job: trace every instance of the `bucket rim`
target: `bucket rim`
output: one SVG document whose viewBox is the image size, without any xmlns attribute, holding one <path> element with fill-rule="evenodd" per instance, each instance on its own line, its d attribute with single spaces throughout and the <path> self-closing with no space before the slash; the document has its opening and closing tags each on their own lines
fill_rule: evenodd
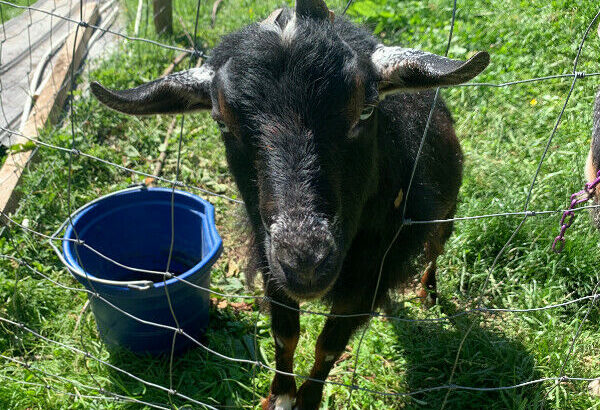
<svg viewBox="0 0 600 410">
<path fill-rule="evenodd" d="M 185 280 L 194 274 L 205 274 L 219 257 L 222 250 L 222 240 L 216 228 L 214 214 L 214 206 L 206 200 L 192 193 L 172 188 L 136 186 L 124 189 L 107 194 L 87 203 L 72 213 L 65 221 L 49 241 L 63 264 L 76 278 L 79 282 L 88 287 L 90 282 L 124 290 L 132 289 L 139 290 L 146 290 L 160 288 Z M 104 200 L 117 196 L 135 194 L 147 191 L 165 193 L 175 193 L 175 199 L 186 197 L 202 205 L 204 209 L 204 223 L 212 246 L 200 261 L 189 269 L 169 279 L 156 282 L 147 280 L 127 281 L 112 280 L 99 278 L 84 270 L 74 254 L 71 243 L 78 243 L 73 226 L 95 205 Z M 122 264 L 101 254 L 88 246 L 88 248 L 116 265 L 133 270 L 137 269 Z M 62 239 L 62 252 L 53 244 L 52 239 L 57 240 Z M 63 238 L 56 237 L 62 230 L 66 231 Z"/>
</svg>

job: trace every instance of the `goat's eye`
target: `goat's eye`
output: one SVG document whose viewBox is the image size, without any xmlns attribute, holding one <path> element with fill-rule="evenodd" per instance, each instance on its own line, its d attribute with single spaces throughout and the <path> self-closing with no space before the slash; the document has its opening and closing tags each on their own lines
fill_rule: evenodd
<svg viewBox="0 0 600 410">
<path fill-rule="evenodd" d="M 371 105 L 369 106 L 364 107 L 360 116 L 360 120 L 362 121 L 366 120 L 373 114 L 374 110 L 375 107 Z"/>
<path fill-rule="evenodd" d="M 229 133 L 230 131 L 226 124 L 225 123 L 221 121 L 217 121 L 218 126 L 221 132 L 224 133 Z"/>
</svg>

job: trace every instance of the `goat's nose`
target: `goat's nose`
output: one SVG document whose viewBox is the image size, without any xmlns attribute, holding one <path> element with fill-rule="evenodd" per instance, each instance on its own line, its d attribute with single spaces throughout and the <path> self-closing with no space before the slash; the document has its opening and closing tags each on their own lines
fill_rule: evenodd
<svg viewBox="0 0 600 410">
<path fill-rule="evenodd" d="M 277 247 L 275 255 L 285 275 L 288 276 L 292 275 L 296 281 L 305 283 L 313 280 L 319 273 L 319 269 L 324 263 L 330 255 L 333 247 L 329 244 L 323 243 L 315 246 L 314 249 L 308 252 L 300 252 L 296 249 L 284 245 Z"/>
</svg>

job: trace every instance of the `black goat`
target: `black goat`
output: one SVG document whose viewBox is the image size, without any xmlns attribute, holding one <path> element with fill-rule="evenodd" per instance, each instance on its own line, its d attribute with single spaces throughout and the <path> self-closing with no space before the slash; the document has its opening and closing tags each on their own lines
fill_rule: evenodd
<svg viewBox="0 0 600 410">
<path fill-rule="evenodd" d="M 600 167 L 600 88 L 598 88 L 596 96 L 593 110 L 593 126 L 591 143 L 585 167 L 585 177 L 590 185 L 597 177 Z M 593 221 L 598 229 L 600 229 L 600 208 L 591 208 L 590 211 Z M 598 194 L 600 193 L 600 188 L 597 186 L 593 189 L 592 194 L 593 200 L 596 205 L 600 204 L 600 198 Z M 599 24 L 597 31 L 599 38 L 600 36 L 600 26 Z"/>
<path fill-rule="evenodd" d="M 596 94 L 594 106 L 592 140 L 585 167 L 585 177 L 590 185 L 597 177 L 600 168 L 600 88 Z M 591 208 L 590 212 L 593 221 L 597 228 L 600 229 L 600 208 Z M 600 198 L 598 194 L 600 190 L 597 185 L 592 191 L 593 200 L 596 205 L 600 204 Z M 600 37 L 600 26 L 598 32 Z"/>
<path fill-rule="evenodd" d="M 433 99 L 431 88 L 462 83 L 473 78 L 487 66 L 490 57 L 484 51 L 463 62 L 411 49 L 381 46 L 370 34 L 342 18 L 335 18 L 322 0 L 297 0 L 296 9 L 278 9 L 265 20 L 223 38 L 203 67 L 176 73 L 129 90 L 111 91 L 94 82 L 91 89 L 98 99 L 115 110 L 138 115 L 209 109 L 220 126 L 230 168 L 245 203 L 256 240 L 253 252 L 262 268 L 266 295 L 271 299 L 270 308 L 278 371 L 293 373 L 293 358 L 299 335 L 299 301 L 321 297 L 331 303 L 331 313 L 345 315 L 369 312 L 374 296 L 378 307 L 389 290 L 415 275 L 415 260 L 424 250 L 428 266 L 423 277 L 422 298 L 435 291 L 435 262 L 452 230 L 452 224 L 407 225 L 395 241 L 382 272 L 378 295 L 374 295 L 382 257 L 402 222 L 402 193 L 406 192 L 416 155 Z M 407 205 L 406 217 L 417 221 L 453 217 L 462 176 L 462 155 L 449 112 L 441 101 L 436 106 Z M 324 381 L 355 330 L 367 321 L 368 317 L 329 317 L 316 344 L 316 360 L 309 377 Z M 324 383 L 307 379 L 297 391 L 294 377 L 278 373 L 274 376 L 269 397 L 262 403 L 265 409 L 318 408 Z"/>
</svg>

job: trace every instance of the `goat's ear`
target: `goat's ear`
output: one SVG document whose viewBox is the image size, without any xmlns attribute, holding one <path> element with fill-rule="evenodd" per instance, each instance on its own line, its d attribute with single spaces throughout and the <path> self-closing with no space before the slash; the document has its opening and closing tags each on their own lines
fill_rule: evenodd
<svg viewBox="0 0 600 410">
<path fill-rule="evenodd" d="M 488 52 L 479 52 L 466 61 L 455 60 L 418 50 L 399 47 L 390 47 L 379 45 L 372 55 L 372 61 L 380 76 L 379 90 L 381 96 L 395 92 L 417 90 L 446 86 L 455 85 L 469 81 L 485 69 L 489 63 L 490 58 Z"/>
<path fill-rule="evenodd" d="M 168 75 L 162 78 L 146 83 L 134 88 L 116 91 L 110 90 L 95 82 L 90 85 L 93 94 L 103 103 L 109 107 L 127 114 L 140 115 L 175 113 L 206 109 L 211 109 L 210 87 L 214 76 L 214 70 L 206 64 L 201 67 L 187 70 Z"/>
</svg>

